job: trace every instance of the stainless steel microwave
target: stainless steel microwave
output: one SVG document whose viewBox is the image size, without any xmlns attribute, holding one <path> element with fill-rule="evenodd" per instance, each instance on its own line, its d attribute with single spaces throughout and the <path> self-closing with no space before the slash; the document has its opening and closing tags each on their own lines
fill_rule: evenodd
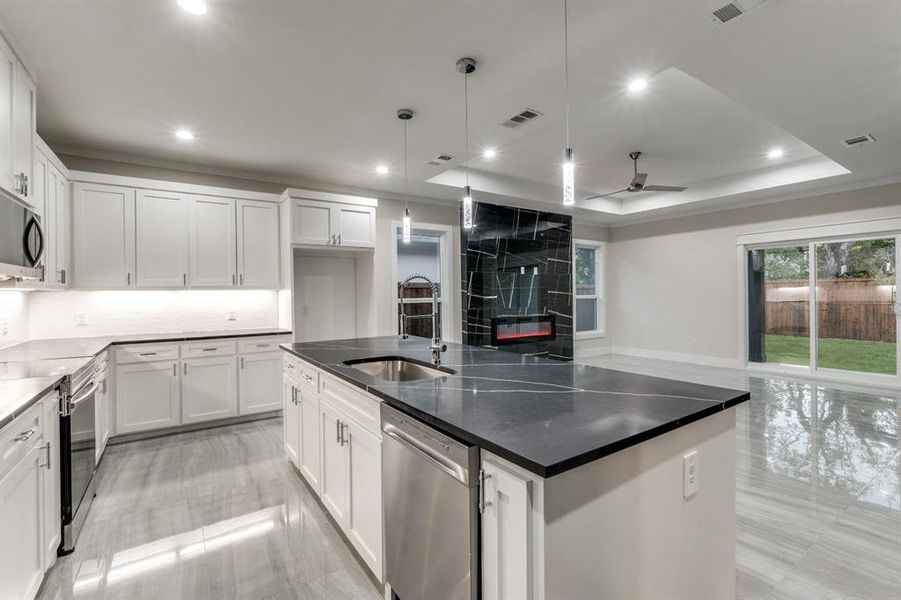
<svg viewBox="0 0 901 600">
<path fill-rule="evenodd" d="M 43 257 L 45 245 L 45 239 L 40 217 L 25 205 L 0 194 L 0 280 L 17 279 L 41 279 L 43 275 Z"/>
</svg>

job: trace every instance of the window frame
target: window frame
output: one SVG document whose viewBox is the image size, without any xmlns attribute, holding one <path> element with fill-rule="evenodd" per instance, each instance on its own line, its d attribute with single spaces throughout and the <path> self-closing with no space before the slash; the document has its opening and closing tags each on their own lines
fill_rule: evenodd
<svg viewBox="0 0 901 600">
<path fill-rule="evenodd" d="M 580 239 L 573 239 L 572 246 L 572 303 L 573 311 L 572 324 L 574 339 L 580 340 L 606 337 L 606 243 L 601 241 Z M 595 295 L 576 295 L 576 253 L 579 248 L 591 249 L 595 251 Z M 596 320 L 597 328 L 593 330 L 580 332 L 576 331 L 577 317 L 577 303 L 578 299 L 596 299 Z"/>
</svg>

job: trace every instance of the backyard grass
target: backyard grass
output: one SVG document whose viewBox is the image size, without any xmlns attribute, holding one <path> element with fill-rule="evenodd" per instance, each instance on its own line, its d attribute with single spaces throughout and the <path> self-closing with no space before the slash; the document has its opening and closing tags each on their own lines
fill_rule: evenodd
<svg viewBox="0 0 901 600">
<path fill-rule="evenodd" d="M 896 345 L 888 342 L 825 338 L 819 340 L 818 367 L 886 374 L 896 374 Z M 804 337 L 765 335 L 765 350 L 767 362 L 775 363 L 809 365 L 809 339 Z"/>
</svg>

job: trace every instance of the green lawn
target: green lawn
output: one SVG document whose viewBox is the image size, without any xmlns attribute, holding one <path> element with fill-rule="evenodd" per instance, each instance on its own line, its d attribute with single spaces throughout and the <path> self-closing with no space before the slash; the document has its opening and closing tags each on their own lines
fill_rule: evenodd
<svg viewBox="0 0 901 600">
<path fill-rule="evenodd" d="M 888 342 L 825 338 L 818 341 L 819 350 L 817 363 L 819 367 L 855 371 L 889 374 L 896 374 L 896 345 Z M 767 362 L 775 363 L 809 365 L 809 338 L 775 335 L 765 335 L 765 351 Z"/>
</svg>

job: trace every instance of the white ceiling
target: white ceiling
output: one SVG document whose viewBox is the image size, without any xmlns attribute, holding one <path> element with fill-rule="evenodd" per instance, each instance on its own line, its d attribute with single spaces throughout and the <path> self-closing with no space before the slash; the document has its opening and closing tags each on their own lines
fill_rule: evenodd
<svg viewBox="0 0 901 600">
<path fill-rule="evenodd" d="M 478 58 L 480 67 L 470 79 L 470 123 L 473 154 L 487 146 L 499 148 L 496 160 L 474 159 L 469 163 L 473 187 L 491 200 L 560 207 L 559 183 L 563 144 L 562 1 L 247 1 L 209 0 L 209 13 L 199 18 L 180 11 L 174 0 L 115 2 L 0 0 L 0 8 L 38 80 L 38 128 L 52 145 L 178 161 L 315 186 L 350 186 L 395 195 L 402 192 L 402 129 L 395 109 L 408 106 L 418 113 L 409 124 L 411 194 L 453 201 L 458 199 L 463 154 L 463 78 L 454 68 L 455 59 L 466 54 Z M 703 0 L 570 2 L 570 63 L 572 144 L 576 152 L 579 198 L 624 188 L 631 176 L 630 150 L 644 151 L 640 166 L 652 183 L 690 186 L 686 193 L 631 194 L 579 204 L 585 217 L 612 223 L 654 218 L 680 211 L 717 208 L 842 185 L 864 185 L 901 176 L 901 1 L 825 1 L 773 0 L 727 24 L 713 24 L 709 12 L 723 3 Z M 514 131 L 499 123 L 528 106 L 545 116 Z M 856 151 L 843 147 L 841 139 L 868 133 L 879 142 Z M 638 74 L 649 78 L 649 87 L 640 95 L 627 93 L 625 83 Z M 193 128 L 198 138 L 188 145 L 173 139 L 177 127 Z M 443 168 L 424 162 L 445 151 L 460 158 Z M 784 159 L 767 160 L 767 149 L 784 146 Z M 388 177 L 377 176 L 372 169 L 382 162 L 394 169 Z"/>
</svg>

